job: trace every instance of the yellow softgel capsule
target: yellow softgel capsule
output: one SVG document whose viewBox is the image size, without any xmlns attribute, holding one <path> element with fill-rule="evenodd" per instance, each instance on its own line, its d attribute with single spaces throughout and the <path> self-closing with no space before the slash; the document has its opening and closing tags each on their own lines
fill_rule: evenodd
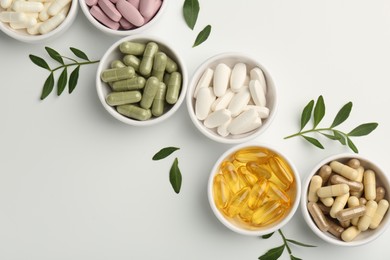
<svg viewBox="0 0 390 260">
<path fill-rule="evenodd" d="M 258 179 L 255 175 L 251 173 L 247 170 L 246 166 L 242 166 L 238 168 L 238 173 L 242 175 L 245 179 L 249 186 L 253 186 L 258 180 Z"/>
<path fill-rule="evenodd" d="M 285 207 L 289 207 L 291 203 L 291 202 L 290 198 L 286 192 L 274 183 L 271 181 L 269 182 L 268 197 L 272 200 L 279 200 Z"/>
<path fill-rule="evenodd" d="M 248 170 L 259 178 L 262 178 L 267 179 L 271 178 L 272 172 L 271 174 L 271 169 L 265 164 L 260 164 L 255 161 L 251 161 L 246 164 L 246 167 Z"/>
<path fill-rule="evenodd" d="M 267 195 L 268 187 L 268 181 L 265 179 L 261 179 L 252 187 L 247 204 L 251 209 L 255 209 L 260 206 L 262 205 L 264 200 Z"/>
<path fill-rule="evenodd" d="M 269 158 L 271 155 L 269 150 L 262 148 L 253 147 L 251 148 L 243 149 L 238 151 L 234 154 L 234 158 L 239 161 L 245 163 L 252 161 L 255 161 L 261 164 L 263 163 L 267 163 Z"/>
<path fill-rule="evenodd" d="M 239 213 L 241 209 L 246 203 L 249 197 L 250 192 L 250 188 L 249 187 L 245 187 L 242 189 L 233 196 L 231 200 L 226 209 L 226 214 L 230 217 L 234 217 Z"/>
<path fill-rule="evenodd" d="M 250 222 L 252 218 L 253 213 L 254 211 L 250 208 L 249 207 L 246 203 L 241 209 L 239 213 L 240 218 L 246 222 Z"/>
<path fill-rule="evenodd" d="M 221 171 L 228 185 L 233 193 L 235 193 L 239 191 L 240 187 L 239 177 L 237 172 L 236 171 L 234 166 L 231 162 L 225 161 L 221 166 Z"/>
<path fill-rule="evenodd" d="M 286 210 L 283 206 L 281 202 L 273 200 L 266 203 L 262 206 L 256 210 L 254 212 L 252 218 L 252 223 L 259 226 L 263 226 L 275 222 L 283 216 Z"/>
<path fill-rule="evenodd" d="M 219 209 L 223 209 L 227 206 L 232 194 L 228 185 L 225 180 L 224 176 L 220 174 L 217 174 L 214 179 L 213 188 L 213 192 L 214 198 L 216 205 Z"/>
<path fill-rule="evenodd" d="M 284 184 L 289 187 L 292 183 L 293 183 L 294 179 L 291 168 L 290 167 L 285 161 L 278 157 L 271 157 L 269 160 L 269 164 L 273 174 Z"/>
</svg>

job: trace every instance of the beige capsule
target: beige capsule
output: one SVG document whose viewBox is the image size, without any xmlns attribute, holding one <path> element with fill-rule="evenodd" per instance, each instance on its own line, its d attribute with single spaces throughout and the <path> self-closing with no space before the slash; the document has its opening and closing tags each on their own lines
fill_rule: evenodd
<svg viewBox="0 0 390 260">
<path fill-rule="evenodd" d="M 365 170 L 363 166 L 359 166 L 357 170 L 358 174 L 356 179 L 353 181 L 356 181 L 362 183 L 363 181 L 363 174 Z M 350 192 L 352 196 L 355 196 L 359 198 L 362 196 L 363 192 L 363 190 L 361 191 L 356 192 L 352 191 Z"/>
<path fill-rule="evenodd" d="M 346 242 L 349 242 L 356 238 L 361 232 L 357 227 L 353 226 L 352 226 L 348 228 L 341 234 L 341 239 Z"/>
<path fill-rule="evenodd" d="M 322 179 L 323 180 L 323 184 L 327 183 L 328 180 L 331 175 L 332 171 L 331 167 L 328 165 L 323 165 L 320 169 L 318 174 Z"/>
<path fill-rule="evenodd" d="M 329 215 L 330 210 L 331 208 L 325 205 L 321 202 L 317 202 L 317 204 L 318 206 L 325 215 Z"/>
<path fill-rule="evenodd" d="M 354 206 L 358 206 L 360 205 L 359 198 L 355 196 L 350 196 L 348 200 L 348 204 L 347 202 L 349 208 L 356 207 Z M 360 217 L 356 217 L 351 219 L 351 224 L 355 226 L 357 226 L 357 225 L 359 218 Z M 362 206 L 364 206 L 363 204 Z"/>
<path fill-rule="evenodd" d="M 348 166 L 354 169 L 358 169 L 359 168 L 361 164 L 359 160 L 355 158 L 351 158 L 353 159 L 350 159 L 347 163 Z"/>
<path fill-rule="evenodd" d="M 366 205 L 357 205 L 359 206 L 349 207 L 341 210 L 336 213 L 336 218 L 341 222 L 349 220 L 351 220 L 354 218 L 360 217 L 361 216 L 365 214 L 366 207 L 364 206 Z"/>
<path fill-rule="evenodd" d="M 389 203 L 387 200 L 383 199 L 379 201 L 377 209 L 375 212 L 373 217 L 372 218 L 369 228 L 372 229 L 376 229 L 379 225 L 383 219 L 383 218 L 387 211 L 389 207 Z"/>
<path fill-rule="evenodd" d="M 318 175 L 314 175 L 311 179 L 311 181 L 309 187 L 308 197 L 308 201 L 313 202 L 317 202 L 318 200 L 317 190 L 322 187 L 322 178 Z"/>
<path fill-rule="evenodd" d="M 334 172 L 335 172 L 351 180 L 355 180 L 356 179 L 358 174 L 357 170 L 354 169 L 344 164 L 337 161 L 332 161 L 330 164 L 330 166 Z"/>
<path fill-rule="evenodd" d="M 360 205 L 364 205 L 368 202 L 367 201 L 364 197 L 360 197 L 359 199 L 359 203 Z"/>
<path fill-rule="evenodd" d="M 341 237 L 342 232 L 346 229 L 344 228 L 333 221 L 332 219 L 328 218 L 327 217 L 328 224 L 329 222 L 329 227 L 328 232 L 332 234 L 338 238 L 342 238 Z"/>
<path fill-rule="evenodd" d="M 346 184 L 337 184 L 333 185 L 322 187 L 317 190 L 317 194 L 319 198 L 332 197 L 339 196 L 345 194 L 349 192 L 349 186 Z"/>
<path fill-rule="evenodd" d="M 332 206 L 334 202 L 334 198 L 332 197 L 327 197 L 325 198 L 320 198 L 320 200 L 325 206 L 330 207 Z"/>
<path fill-rule="evenodd" d="M 366 204 L 366 210 L 364 215 L 360 217 L 358 224 L 358 226 L 357 226 L 360 231 L 366 231 L 369 227 L 373 217 L 374 216 L 377 209 L 378 205 L 375 201 L 371 200 L 369 200 Z"/>
<path fill-rule="evenodd" d="M 336 198 L 332 206 L 330 211 L 330 215 L 332 218 L 336 218 L 336 214 L 344 208 L 347 203 L 349 196 L 350 196 L 349 193 L 345 193 L 345 194 L 338 196 Z"/>
<path fill-rule="evenodd" d="M 386 192 L 384 188 L 380 186 L 376 188 L 376 196 L 375 201 L 378 202 L 383 199 L 384 199 Z"/>
<path fill-rule="evenodd" d="M 366 170 L 363 175 L 364 193 L 365 198 L 368 200 L 375 200 L 376 196 L 376 181 L 375 172 L 371 170 Z"/>
<path fill-rule="evenodd" d="M 341 176 L 342 175 L 334 174 L 330 179 L 331 184 L 346 184 L 348 185 L 351 192 L 355 192 L 353 191 L 359 192 L 363 190 L 363 183 L 355 181 L 352 181 Z"/>
<path fill-rule="evenodd" d="M 324 214 L 315 202 L 308 202 L 307 206 L 308 208 L 308 210 L 311 216 L 319 229 L 324 232 L 328 231 L 329 227 L 329 224 Z"/>
</svg>

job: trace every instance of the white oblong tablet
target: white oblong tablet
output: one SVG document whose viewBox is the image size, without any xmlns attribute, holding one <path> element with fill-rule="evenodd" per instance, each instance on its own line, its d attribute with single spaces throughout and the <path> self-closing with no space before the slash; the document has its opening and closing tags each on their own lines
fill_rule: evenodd
<svg viewBox="0 0 390 260">
<path fill-rule="evenodd" d="M 221 63 L 219 64 L 218 64 L 214 72 L 213 84 L 213 88 L 215 96 L 219 97 L 225 94 L 226 91 L 229 85 L 231 70 L 226 64 L 222 63 Z"/>
<path fill-rule="evenodd" d="M 197 98 L 195 102 L 195 113 L 196 117 L 200 120 L 204 120 L 209 114 L 211 110 L 211 106 L 215 99 L 215 96 L 211 87 L 207 88 L 201 88 L 198 93 Z"/>
<path fill-rule="evenodd" d="M 229 125 L 227 129 L 230 133 L 234 135 L 247 133 L 251 131 L 256 129 L 262 125 L 262 122 L 256 110 L 252 109 L 248 109 L 250 110 L 245 111 L 235 118 L 232 121 Z"/>
<path fill-rule="evenodd" d="M 213 112 L 208 115 L 204 122 L 204 125 L 208 128 L 214 128 L 219 126 L 225 123 L 231 119 L 231 112 L 227 109 L 222 109 Z"/>
<path fill-rule="evenodd" d="M 233 92 L 238 92 L 241 88 L 244 85 L 247 74 L 247 69 L 245 64 L 243 63 L 237 63 L 233 68 L 231 73 L 230 82 L 230 87 Z"/>
<path fill-rule="evenodd" d="M 196 98 L 198 92 L 200 88 L 205 87 L 210 87 L 213 78 L 214 70 L 210 68 L 207 68 L 202 75 L 198 82 L 194 91 L 193 97 Z"/>
<path fill-rule="evenodd" d="M 255 105 L 263 107 L 266 106 L 266 99 L 264 91 L 261 85 L 259 80 L 251 80 L 249 84 L 249 89 L 253 102 L 254 100 Z"/>
<path fill-rule="evenodd" d="M 224 95 L 220 97 L 217 98 L 213 103 L 211 109 L 214 111 L 227 108 L 232 99 L 235 94 L 229 88 Z"/>
<path fill-rule="evenodd" d="M 231 112 L 232 113 L 232 117 L 235 117 L 239 115 L 244 109 L 247 106 L 250 99 L 250 95 L 249 90 L 245 89 L 244 90 L 235 94 L 231 100 L 228 106 L 228 108 Z"/>
<path fill-rule="evenodd" d="M 228 126 L 229 126 L 232 120 L 232 119 L 231 117 L 228 121 L 223 124 L 219 126 L 218 125 L 217 132 L 220 136 L 225 137 L 229 135 L 230 134 L 228 130 Z"/>
<path fill-rule="evenodd" d="M 253 80 L 259 80 L 265 94 L 267 93 L 267 86 L 264 74 L 262 70 L 258 67 L 254 67 L 250 72 L 250 79 Z"/>
<path fill-rule="evenodd" d="M 270 112 L 269 108 L 265 107 L 262 107 L 254 105 L 247 105 L 244 109 L 244 111 L 251 109 L 255 109 L 258 113 L 260 118 L 263 119 L 268 118 Z"/>
</svg>

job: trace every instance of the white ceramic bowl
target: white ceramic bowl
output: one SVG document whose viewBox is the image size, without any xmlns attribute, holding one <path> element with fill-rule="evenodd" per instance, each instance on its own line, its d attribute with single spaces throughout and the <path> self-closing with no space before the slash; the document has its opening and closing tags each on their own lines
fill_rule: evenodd
<svg viewBox="0 0 390 260">
<path fill-rule="evenodd" d="M 163 0 L 162 4 L 159 10 L 151 20 L 147 23 L 140 27 L 132 29 L 126 30 L 114 30 L 106 26 L 98 21 L 91 15 L 89 10 L 90 8 L 85 2 L 85 0 L 79 0 L 81 9 L 85 16 L 92 25 L 101 31 L 109 35 L 111 35 L 123 37 L 137 34 L 145 32 L 147 30 L 153 26 L 162 16 L 168 4 L 169 0 Z"/>
<path fill-rule="evenodd" d="M 208 182 L 208 197 L 209 203 L 214 214 L 221 223 L 231 230 L 240 234 L 252 236 L 260 236 L 271 233 L 281 228 L 290 221 L 296 211 L 300 201 L 301 191 L 301 183 L 299 174 L 293 163 L 278 150 L 269 145 L 262 144 L 255 142 L 250 142 L 243 144 L 239 144 L 229 149 L 221 155 L 213 167 L 210 174 Z M 291 200 L 291 204 L 282 217 L 274 222 L 270 224 L 261 227 L 246 223 L 236 217 L 232 218 L 225 216 L 215 204 L 213 188 L 214 178 L 219 172 L 219 168 L 222 162 L 231 157 L 236 152 L 243 149 L 252 147 L 257 148 L 266 149 L 270 151 L 271 153 L 276 154 L 288 164 L 293 174 L 294 182 L 286 192 Z"/>
<path fill-rule="evenodd" d="M 381 186 L 385 188 L 386 192 L 385 197 L 389 202 L 390 196 L 390 185 L 389 178 L 384 170 L 383 170 L 374 162 L 366 157 L 356 154 L 343 153 L 331 156 L 326 158 L 317 164 L 307 176 L 302 185 L 301 208 L 305 221 L 313 232 L 319 237 L 329 243 L 340 246 L 359 246 L 371 242 L 380 236 L 388 227 L 390 223 L 390 213 L 386 214 L 378 228 L 373 230 L 369 229 L 366 231 L 362 232 L 353 240 L 349 242 L 346 242 L 338 238 L 327 232 L 323 232 L 317 227 L 310 214 L 307 207 L 308 197 L 308 190 L 312 176 L 318 173 L 319 169 L 324 165 L 329 163 L 335 160 L 344 163 L 353 158 L 360 160 L 362 166 L 366 169 L 372 169 L 376 174 L 377 186 Z"/>
<path fill-rule="evenodd" d="M 253 139 L 265 131 L 270 125 L 276 115 L 277 107 L 277 90 L 270 74 L 264 66 L 254 59 L 242 53 L 229 52 L 227 53 L 222 53 L 214 56 L 208 59 L 197 68 L 189 84 L 186 100 L 189 114 L 192 121 L 198 130 L 207 137 L 217 142 L 231 144 L 242 143 Z M 262 124 L 259 128 L 247 133 L 239 135 L 230 135 L 223 137 L 217 133 L 216 129 L 210 129 L 204 126 L 203 121 L 198 120 L 195 114 L 195 99 L 193 96 L 197 83 L 207 68 L 215 69 L 219 63 L 224 63 L 231 68 L 238 62 L 246 63 L 248 74 L 250 70 L 255 67 L 259 67 L 263 71 L 267 85 L 267 92 L 266 96 L 267 102 L 267 106 L 270 111 L 268 118 L 262 120 Z"/>
<path fill-rule="evenodd" d="M 159 37 L 140 35 L 134 35 L 132 36 L 124 37 L 116 42 L 106 51 L 101 60 L 98 67 L 96 77 L 96 87 L 98 96 L 104 108 L 115 118 L 127 124 L 137 126 L 147 126 L 159 123 L 171 117 L 179 108 L 185 98 L 188 78 L 186 66 L 180 55 L 171 47 L 169 43 Z M 176 103 L 171 107 L 162 115 L 158 117 L 153 117 L 150 119 L 143 121 L 139 121 L 122 115 L 113 107 L 109 106 L 106 102 L 105 97 L 112 91 L 109 85 L 101 80 L 101 74 L 105 69 L 109 69 L 112 61 L 120 59 L 124 56 L 119 49 L 120 43 L 128 41 L 141 43 L 156 42 L 159 46 L 159 50 L 164 52 L 173 60 L 178 64 L 178 70 L 182 76 L 182 84 L 179 97 Z"/>
<path fill-rule="evenodd" d="M 78 10 L 78 0 L 72 0 L 71 6 L 64 21 L 56 28 L 50 32 L 46 34 L 40 35 L 31 35 L 27 33 L 26 29 L 20 29 L 16 30 L 10 27 L 11 26 L 7 23 L 0 22 L 0 28 L 4 33 L 13 38 L 22 42 L 31 43 L 39 43 L 46 42 L 59 36 L 67 30 L 73 23 L 76 17 Z M 4 10 L 1 6 L 0 8 L 0 12 Z"/>
</svg>

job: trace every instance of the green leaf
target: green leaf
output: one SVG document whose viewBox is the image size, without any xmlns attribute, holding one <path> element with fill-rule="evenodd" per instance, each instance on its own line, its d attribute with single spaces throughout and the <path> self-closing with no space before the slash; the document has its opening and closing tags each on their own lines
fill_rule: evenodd
<svg viewBox="0 0 390 260">
<path fill-rule="evenodd" d="M 282 254 L 284 250 L 285 246 L 284 244 L 281 246 L 273 248 L 268 251 L 263 255 L 258 258 L 258 259 L 263 260 L 275 260 L 279 258 Z"/>
<path fill-rule="evenodd" d="M 316 128 L 319 123 L 320 123 L 323 118 L 325 114 L 325 105 L 324 100 L 322 96 L 322 95 L 318 97 L 314 110 L 313 118 L 314 120 L 314 127 L 312 128 Z"/>
<path fill-rule="evenodd" d="M 30 54 L 29 57 L 32 62 L 38 66 L 48 70 L 50 71 L 51 70 L 49 66 L 45 60 L 40 57 Z"/>
<path fill-rule="evenodd" d="M 89 61 L 89 59 L 86 54 L 82 51 L 76 48 L 72 47 L 70 47 L 70 49 L 73 53 L 73 54 L 79 58 Z"/>
<path fill-rule="evenodd" d="M 71 94 L 75 88 L 77 84 L 79 76 L 80 65 L 78 65 L 72 72 L 70 75 L 69 80 L 69 94 Z"/>
<path fill-rule="evenodd" d="M 352 102 L 349 102 L 343 106 L 339 111 L 336 116 L 333 122 L 330 127 L 331 128 L 332 128 L 339 125 L 345 121 L 349 116 L 352 109 Z"/>
<path fill-rule="evenodd" d="M 175 151 L 180 149 L 181 148 L 173 147 L 167 147 L 163 148 L 159 151 L 153 156 L 152 160 L 159 160 L 163 159 L 167 157 Z"/>
<path fill-rule="evenodd" d="M 338 131 L 336 130 L 333 131 L 333 132 L 336 139 L 337 140 L 343 145 L 347 145 L 346 144 L 345 136 Z"/>
<path fill-rule="evenodd" d="M 303 138 L 315 146 L 321 149 L 324 149 L 323 145 L 316 139 L 311 137 L 302 135 Z"/>
<path fill-rule="evenodd" d="M 170 170 L 170 176 L 169 174 L 170 182 L 174 190 L 177 194 L 180 192 L 182 181 L 182 176 L 180 170 L 178 166 L 178 160 L 176 157 L 175 159 Z"/>
<path fill-rule="evenodd" d="M 322 133 L 321 134 L 328 138 L 332 140 L 339 140 L 339 138 L 333 135 Z"/>
<path fill-rule="evenodd" d="M 309 121 L 311 117 L 311 115 L 313 108 L 314 104 L 314 100 L 311 100 L 305 107 L 302 112 L 301 119 L 301 126 L 300 131 L 304 128 Z"/>
<path fill-rule="evenodd" d="M 358 153 L 358 149 L 349 137 L 347 137 L 347 142 L 348 146 L 353 152 Z"/>
<path fill-rule="evenodd" d="M 298 258 L 292 255 L 290 255 L 290 259 L 293 260 L 303 260 L 300 258 Z"/>
<path fill-rule="evenodd" d="M 52 91 L 54 86 L 54 76 L 52 71 L 45 81 L 42 91 L 40 99 L 42 100 L 46 98 Z"/>
<path fill-rule="evenodd" d="M 296 245 L 302 246 L 305 247 L 317 247 L 314 245 L 306 244 L 304 243 L 289 239 L 287 239 L 285 240 Z"/>
<path fill-rule="evenodd" d="M 209 25 L 207 25 L 198 35 L 192 47 L 195 47 L 201 44 L 208 39 L 209 36 L 211 31 L 211 26 Z"/>
<path fill-rule="evenodd" d="M 59 79 L 58 77 L 57 86 L 57 95 L 60 96 L 64 90 L 66 86 L 67 82 L 67 68 L 65 67 L 60 75 Z"/>
<path fill-rule="evenodd" d="M 379 123 L 364 123 L 366 124 L 362 124 L 355 128 L 353 130 L 348 133 L 348 136 L 362 136 L 370 134 L 371 132 L 377 128 L 378 124 Z"/>
<path fill-rule="evenodd" d="M 183 7 L 183 15 L 186 23 L 191 30 L 193 30 L 197 20 L 199 12 L 200 9 L 198 0 L 185 0 Z"/>
<path fill-rule="evenodd" d="M 270 238 L 274 233 L 273 231 L 272 233 L 271 233 L 261 236 L 261 238 L 266 239 Z"/>
<path fill-rule="evenodd" d="M 61 64 L 64 64 L 64 62 L 61 56 L 58 52 L 53 49 L 49 47 L 45 47 L 45 48 L 47 52 L 50 56 L 52 58 Z"/>
</svg>

